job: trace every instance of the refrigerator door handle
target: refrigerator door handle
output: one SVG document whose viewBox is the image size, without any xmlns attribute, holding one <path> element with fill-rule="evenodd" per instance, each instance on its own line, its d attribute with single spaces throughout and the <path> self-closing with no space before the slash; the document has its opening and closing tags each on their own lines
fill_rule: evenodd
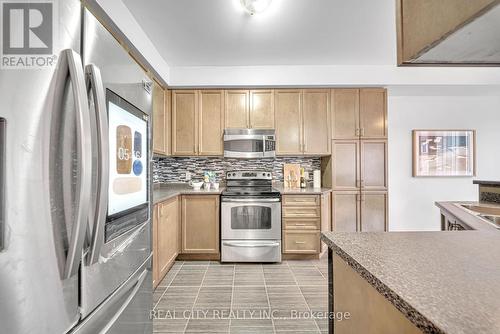
<svg viewBox="0 0 500 334">
<path fill-rule="evenodd" d="M 70 49 L 66 49 L 61 52 L 60 58 L 61 60 L 61 70 L 69 73 L 76 111 L 77 146 L 79 151 L 79 166 L 77 182 L 76 207 L 75 221 L 72 227 L 71 236 L 68 249 L 64 272 L 63 279 L 67 279 L 78 273 L 79 266 L 82 258 L 82 251 L 86 233 L 87 223 L 89 216 L 91 191 L 92 167 L 91 124 L 85 85 L 85 80 L 80 55 Z"/>
<path fill-rule="evenodd" d="M 97 122 L 98 152 L 97 181 L 98 186 L 94 200 L 95 202 L 95 212 L 89 213 L 94 216 L 88 220 L 93 223 L 90 230 L 92 233 L 89 256 L 87 262 L 88 265 L 92 265 L 98 261 L 104 238 L 104 230 L 107 214 L 108 188 L 109 184 L 109 134 L 107 113 L 106 106 L 106 99 L 103 82 L 99 68 L 92 64 L 85 66 L 85 73 L 87 90 L 87 94 L 91 94 L 93 98 L 95 111 L 95 118 Z"/>
<path fill-rule="evenodd" d="M 105 333 L 113 326 L 120 316 L 121 316 L 128 306 L 132 301 L 139 291 L 145 280 L 147 276 L 148 271 L 146 268 L 144 271 L 139 277 L 136 284 L 132 290 L 129 295 L 123 303 L 118 310 L 111 318 L 108 322 L 106 326 L 102 329 L 101 333 Z"/>
</svg>

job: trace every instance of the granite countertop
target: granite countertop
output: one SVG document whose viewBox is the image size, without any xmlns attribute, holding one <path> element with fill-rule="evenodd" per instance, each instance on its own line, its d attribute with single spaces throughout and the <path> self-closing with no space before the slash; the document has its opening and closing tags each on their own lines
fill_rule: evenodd
<svg viewBox="0 0 500 334">
<path fill-rule="evenodd" d="M 153 204 L 158 204 L 156 203 L 162 202 L 176 196 L 181 195 L 198 195 L 202 194 L 207 195 L 214 195 L 221 194 L 225 187 L 221 187 L 217 190 L 207 190 L 203 189 L 199 190 L 195 190 L 186 183 L 169 183 L 167 184 L 161 184 L 153 186 Z"/>
<path fill-rule="evenodd" d="M 226 189 L 223 187 L 221 187 L 217 190 L 205 190 L 203 189 L 199 190 L 195 190 L 186 183 L 169 183 L 165 184 L 155 184 L 153 187 L 153 205 L 158 203 L 169 199 L 176 196 L 185 194 L 188 195 L 204 194 L 213 195 L 220 194 Z M 283 194 L 321 194 L 331 192 L 331 188 L 314 188 L 310 187 L 303 189 L 288 189 L 284 188 L 282 184 L 276 184 L 272 186 Z"/>
<path fill-rule="evenodd" d="M 500 323 L 500 233 L 481 231 L 445 231 L 443 232 L 406 232 L 372 233 L 327 232 L 322 234 L 322 240 L 386 298 L 413 323 L 425 333 L 500 333 Z"/>
<path fill-rule="evenodd" d="M 478 180 L 474 180 L 473 183 L 474 184 L 484 185 L 489 186 L 500 186 L 500 181 L 492 181 Z"/>
<path fill-rule="evenodd" d="M 273 185 L 273 189 L 274 188 L 281 192 L 280 193 L 285 195 L 288 194 L 321 194 L 331 192 L 332 190 L 333 189 L 325 187 L 317 188 L 309 187 L 301 189 L 293 189 L 285 188 L 282 183 L 278 183 Z"/>
<path fill-rule="evenodd" d="M 495 231 L 500 232 L 494 224 L 487 221 L 479 217 L 479 214 L 473 211 L 464 208 L 459 205 L 474 205 L 481 206 L 500 207 L 500 205 L 493 203 L 482 202 L 472 201 L 463 201 L 461 202 L 435 202 L 436 206 L 443 210 L 447 211 L 464 223 L 471 227 L 474 230 Z"/>
</svg>

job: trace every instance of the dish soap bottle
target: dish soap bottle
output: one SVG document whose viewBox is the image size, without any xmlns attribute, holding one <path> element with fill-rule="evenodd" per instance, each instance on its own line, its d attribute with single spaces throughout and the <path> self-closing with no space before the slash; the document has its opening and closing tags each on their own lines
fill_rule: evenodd
<svg viewBox="0 0 500 334">
<path fill-rule="evenodd" d="M 300 171 L 300 188 L 306 188 L 307 184 L 306 186 L 305 169 L 306 168 L 301 168 Z"/>
</svg>

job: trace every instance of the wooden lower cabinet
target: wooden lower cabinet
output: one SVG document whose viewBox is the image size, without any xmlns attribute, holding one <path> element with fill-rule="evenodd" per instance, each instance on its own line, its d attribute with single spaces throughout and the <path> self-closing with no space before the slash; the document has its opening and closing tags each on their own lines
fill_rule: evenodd
<svg viewBox="0 0 500 334">
<path fill-rule="evenodd" d="M 423 333 L 412 323 L 391 303 L 344 261 L 338 255 L 334 255 L 333 258 L 333 298 L 333 312 L 349 312 L 352 320 L 333 321 L 334 333 L 359 333 L 374 334 L 378 333 L 391 334 L 408 333 L 406 334 Z"/>
<path fill-rule="evenodd" d="M 179 247 L 178 243 L 179 223 L 179 202 L 177 197 L 158 204 L 154 206 L 153 233 L 153 285 L 157 286 L 169 270 L 178 255 Z"/>
<path fill-rule="evenodd" d="M 283 231 L 282 235 L 283 241 L 283 254 L 296 256 L 305 255 L 318 255 L 321 251 L 325 249 L 320 240 L 320 235 L 321 231 L 330 230 L 331 222 L 330 210 L 331 198 L 329 193 L 319 195 L 284 195 L 282 199 L 282 223 Z"/>
<path fill-rule="evenodd" d="M 332 196 L 332 230 L 338 232 L 356 232 L 358 229 L 358 223 L 360 214 L 359 209 L 360 209 L 358 201 L 359 199 L 359 191 L 346 191 L 342 192 L 334 192 Z"/>
<path fill-rule="evenodd" d="M 220 211 L 219 200 L 219 195 L 182 195 L 181 206 L 181 239 L 182 241 L 181 254 L 194 254 L 199 255 L 199 259 L 204 259 L 209 258 L 214 259 L 218 258 L 220 253 L 219 244 L 220 235 L 219 230 L 220 223 L 219 220 Z M 188 258 L 195 259 L 197 256 L 185 256 L 183 258 Z"/>
<path fill-rule="evenodd" d="M 383 191 L 360 192 L 358 191 L 333 192 L 332 205 L 332 227 L 333 231 L 342 232 L 354 232 L 358 231 L 367 232 L 378 232 L 387 231 L 388 211 L 388 201 L 387 192 Z"/>
<path fill-rule="evenodd" d="M 360 230 L 364 232 L 374 232 L 387 231 L 387 225 L 388 205 L 387 192 L 366 192 L 361 194 L 360 203 Z"/>
<path fill-rule="evenodd" d="M 283 254 L 318 254 L 320 251 L 320 234 L 319 230 L 283 230 Z"/>
</svg>

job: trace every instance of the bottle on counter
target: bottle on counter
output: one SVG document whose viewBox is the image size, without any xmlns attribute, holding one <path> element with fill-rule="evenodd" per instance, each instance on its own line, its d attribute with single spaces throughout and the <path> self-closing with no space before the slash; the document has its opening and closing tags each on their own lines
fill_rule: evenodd
<svg viewBox="0 0 500 334">
<path fill-rule="evenodd" d="M 307 186 L 305 175 L 305 168 L 301 168 L 300 171 L 300 188 L 306 188 Z"/>
</svg>

